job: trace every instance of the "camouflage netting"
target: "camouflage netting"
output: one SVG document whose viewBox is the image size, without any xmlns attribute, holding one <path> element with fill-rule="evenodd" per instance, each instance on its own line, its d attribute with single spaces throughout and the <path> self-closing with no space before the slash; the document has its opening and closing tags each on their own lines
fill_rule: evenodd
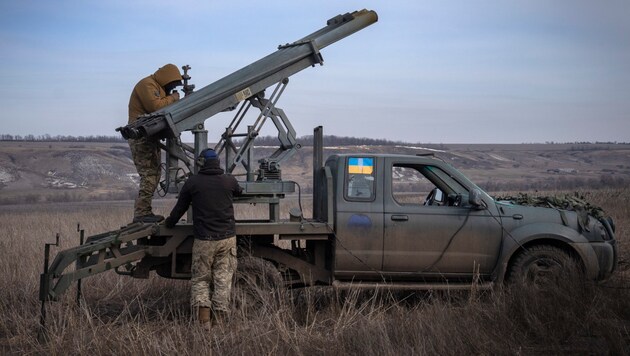
<svg viewBox="0 0 630 356">
<path fill-rule="evenodd" d="M 585 197 L 577 192 L 570 194 L 566 194 L 551 196 L 533 196 L 526 193 L 518 193 L 518 196 L 499 196 L 494 199 L 498 201 L 508 201 L 514 204 L 528 206 L 532 206 L 552 208 L 560 210 L 564 210 L 575 211 L 578 215 L 578 223 L 581 228 L 587 230 L 589 215 L 600 221 L 606 217 L 604 211 L 601 207 L 595 206 L 586 201 Z M 566 216 L 561 214 L 561 215 L 566 226 Z"/>
<path fill-rule="evenodd" d="M 584 211 L 590 215 L 598 219 L 604 218 L 605 214 L 602 208 L 593 205 L 586 201 L 585 197 L 577 192 L 576 193 L 551 196 L 533 196 L 526 193 L 518 193 L 518 196 L 504 196 L 496 197 L 495 200 L 502 201 L 509 201 L 515 204 L 529 206 L 535 206 L 553 208 L 581 212 L 579 211 Z"/>
</svg>

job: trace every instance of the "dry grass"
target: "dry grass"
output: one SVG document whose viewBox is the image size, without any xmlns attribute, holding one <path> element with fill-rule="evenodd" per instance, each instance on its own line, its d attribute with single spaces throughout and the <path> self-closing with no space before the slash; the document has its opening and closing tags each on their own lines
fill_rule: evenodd
<svg viewBox="0 0 630 356">
<path fill-rule="evenodd" d="M 240 303 L 240 294 L 236 291 L 233 317 L 228 327 L 207 333 L 192 321 L 188 304 L 189 286 L 187 281 L 174 281 L 153 277 L 147 280 L 136 280 L 109 272 L 85 280 L 83 284 L 84 303 L 76 306 L 73 288 L 59 302 L 48 305 L 48 342 L 37 341 L 40 305 L 37 298 L 39 278 L 43 264 L 43 242 L 53 242 L 56 231 L 62 235 L 62 248 L 78 244 L 76 223 L 81 222 L 88 235 L 114 229 L 126 223 L 132 211 L 132 202 L 89 204 L 26 205 L 0 208 L 0 249 L 3 253 L 0 259 L 0 354 L 210 354 L 261 354 L 332 355 L 351 354 L 374 355 L 423 354 L 453 355 L 458 354 L 630 354 L 630 284 L 628 276 L 630 213 L 630 189 L 589 191 L 588 198 L 592 203 L 602 206 L 616 221 L 622 261 L 613 279 L 604 285 L 567 285 L 541 293 L 522 288 L 500 289 L 491 292 L 411 293 L 384 291 L 339 291 L 324 287 L 279 292 L 267 296 L 263 304 L 251 309 Z M 172 206 L 172 201 L 164 201 L 158 211 L 164 213 Z"/>
</svg>

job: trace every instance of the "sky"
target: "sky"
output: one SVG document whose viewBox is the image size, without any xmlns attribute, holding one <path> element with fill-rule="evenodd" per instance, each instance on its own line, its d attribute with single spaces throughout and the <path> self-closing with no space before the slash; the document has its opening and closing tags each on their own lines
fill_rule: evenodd
<svg viewBox="0 0 630 356">
<path fill-rule="evenodd" d="M 129 96 L 135 83 L 167 63 L 191 66 L 192 83 L 201 88 L 275 51 L 278 45 L 294 41 L 324 26 L 327 20 L 339 14 L 366 8 L 378 12 L 379 22 L 322 50 L 325 65 L 308 68 L 293 76 L 278 104 L 286 113 L 299 136 L 311 134 L 314 126 L 324 125 L 324 134 L 385 139 L 417 143 L 524 143 L 604 141 L 630 142 L 630 4 L 627 0 L 557 0 L 377 1 L 331 0 L 309 1 L 285 0 L 250 1 L 184 0 L 174 1 L 2 0 L 0 4 L 0 103 L 2 113 L 0 133 L 15 135 L 116 135 L 115 128 L 126 124 Z M 210 117 L 205 124 L 211 142 L 217 141 L 234 113 Z M 273 129 L 266 127 L 262 134 L 274 134 Z"/>
</svg>

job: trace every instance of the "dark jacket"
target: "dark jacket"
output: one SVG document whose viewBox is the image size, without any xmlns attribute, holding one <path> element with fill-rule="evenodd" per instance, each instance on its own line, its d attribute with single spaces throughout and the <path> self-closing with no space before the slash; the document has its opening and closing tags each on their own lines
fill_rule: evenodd
<svg viewBox="0 0 630 356">
<path fill-rule="evenodd" d="M 195 238 L 205 240 L 220 240 L 235 235 L 235 222 L 233 204 L 233 197 L 241 194 L 242 190 L 237 181 L 233 176 L 224 173 L 216 159 L 212 159 L 207 161 L 197 174 L 190 177 L 185 183 L 180 192 L 178 200 L 171 212 L 169 218 L 176 223 L 186 211 L 192 202 L 193 212 L 193 228 Z"/>
</svg>

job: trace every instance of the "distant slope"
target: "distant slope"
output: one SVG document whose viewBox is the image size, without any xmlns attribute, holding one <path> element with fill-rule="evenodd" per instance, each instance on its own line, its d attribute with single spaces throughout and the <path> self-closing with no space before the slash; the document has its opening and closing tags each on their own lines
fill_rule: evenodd
<svg viewBox="0 0 630 356">
<path fill-rule="evenodd" d="M 431 153 L 455 166 L 483 188 L 491 191 L 508 190 L 593 188 L 604 186 L 630 184 L 630 145 L 624 144 L 517 144 L 511 145 L 467 144 L 454 144 L 421 146 L 389 145 L 329 146 L 325 148 L 325 156 L 341 152 L 417 154 Z M 124 143 L 0 142 L 0 204 L 23 202 L 78 200 L 97 199 L 131 199 L 136 195 L 138 179 L 128 146 Z M 305 146 L 281 166 L 284 179 L 299 182 L 303 192 L 311 191 L 312 147 Z M 276 147 L 256 147 L 256 156 L 262 157 L 274 151 Z"/>
<path fill-rule="evenodd" d="M 0 202 L 26 201 L 69 200 L 127 198 L 137 189 L 137 174 L 131 158 L 129 149 L 126 143 L 58 143 L 36 142 L 0 142 L 0 191 L 2 195 Z"/>
</svg>

